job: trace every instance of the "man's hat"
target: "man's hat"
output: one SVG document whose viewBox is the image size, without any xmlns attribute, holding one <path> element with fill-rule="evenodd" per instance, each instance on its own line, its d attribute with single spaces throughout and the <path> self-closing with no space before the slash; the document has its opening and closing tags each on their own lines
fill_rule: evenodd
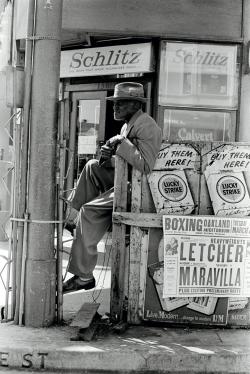
<svg viewBox="0 0 250 374">
<path fill-rule="evenodd" d="M 147 100 L 144 96 L 144 92 L 143 85 L 139 83 L 131 82 L 124 82 L 115 85 L 114 94 L 113 96 L 107 97 L 107 100 L 117 101 L 118 100 L 136 100 L 142 102 L 146 102 Z"/>
</svg>

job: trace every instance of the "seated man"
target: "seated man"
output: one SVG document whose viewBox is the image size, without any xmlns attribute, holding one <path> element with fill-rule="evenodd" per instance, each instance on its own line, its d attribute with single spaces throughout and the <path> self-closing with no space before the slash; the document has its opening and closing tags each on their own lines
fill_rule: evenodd
<svg viewBox="0 0 250 374">
<path fill-rule="evenodd" d="M 93 276 L 93 271 L 97 262 L 97 244 L 101 240 L 107 229 L 111 226 L 112 220 L 113 196 L 114 174 L 114 155 L 118 155 L 123 158 L 131 165 L 143 173 L 147 174 L 150 173 L 154 165 L 162 140 L 161 130 L 153 119 L 147 114 L 142 111 L 142 103 L 146 101 L 142 85 L 138 83 L 126 82 L 115 85 L 114 96 L 106 98 L 113 101 L 114 119 L 119 121 L 121 120 L 125 121 L 120 133 L 107 141 L 106 145 L 101 148 L 101 156 L 100 161 L 96 160 L 91 160 L 87 162 L 79 178 L 76 188 L 74 196 L 71 201 L 71 207 L 75 209 L 78 213 L 76 228 L 76 236 L 72 243 L 71 254 L 68 271 L 75 275 L 63 284 L 63 292 L 66 293 L 82 289 L 90 289 L 95 287 L 95 280 Z"/>
</svg>

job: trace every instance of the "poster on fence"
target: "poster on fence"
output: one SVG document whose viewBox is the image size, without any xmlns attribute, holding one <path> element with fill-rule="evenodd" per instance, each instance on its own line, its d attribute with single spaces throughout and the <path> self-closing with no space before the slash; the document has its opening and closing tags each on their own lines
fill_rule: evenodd
<svg viewBox="0 0 250 374">
<path fill-rule="evenodd" d="M 225 297 L 246 297 L 250 296 L 250 220 L 246 218 L 235 218 L 204 216 L 178 216 L 163 216 L 164 248 L 164 275 L 163 298 L 176 297 L 202 297 L 206 296 Z"/>
<path fill-rule="evenodd" d="M 152 321 L 178 324 L 182 323 L 208 325 L 226 325 L 228 321 L 228 302 L 229 298 L 223 297 L 206 296 L 198 297 L 163 297 L 164 275 L 164 242 L 162 229 L 152 229 L 149 238 L 149 244 L 146 287 L 144 310 L 144 319 Z M 248 311 L 246 304 L 241 302 L 240 306 L 245 308 L 236 311 L 246 315 Z M 236 306 L 238 308 L 238 302 Z"/>
<path fill-rule="evenodd" d="M 232 145 L 227 145 L 223 144 L 223 145 L 207 153 L 206 152 L 207 162 L 204 173 L 211 201 L 215 215 L 220 216 L 231 216 L 240 217 L 250 215 L 249 175 L 250 165 L 250 152 L 249 147 L 231 144 Z"/>
</svg>

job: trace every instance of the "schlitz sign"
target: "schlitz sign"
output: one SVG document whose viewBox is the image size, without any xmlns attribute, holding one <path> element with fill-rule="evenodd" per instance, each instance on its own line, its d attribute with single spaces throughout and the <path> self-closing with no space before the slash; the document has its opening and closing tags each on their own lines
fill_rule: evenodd
<svg viewBox="0 0 250 374">
<path fill-rule="evenodd" d="M 60 76 L 63 77 L 90 76 L 107 75 L 142 72 L 148 72 L 152 71 L 152 47 L 151 43 L 142 43 L 140 44 L 123 45 L 94 48 L 90 48 L 66 51 L 62 51 L 61 56 L 61 69 Z"/>
</svg>

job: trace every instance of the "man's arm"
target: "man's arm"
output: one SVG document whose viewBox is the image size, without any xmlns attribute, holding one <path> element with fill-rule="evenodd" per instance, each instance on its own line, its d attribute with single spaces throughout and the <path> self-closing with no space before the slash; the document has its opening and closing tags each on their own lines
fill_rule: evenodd
<svg viewBox="0 0 250 374">
<path fill-rule="evenodd" d="M 110 167 L 115 167 L 115 161 L 114 156 L 117 146 L 126 138 L 122 135 L 119 134 L 109 139 L 106 143 L 106 144 L 101 147 L 100 152 L 100 158 L 99 163 L 101 166 Z"/>
<path fill-rule="evenodd" d="M 156 158 L 161 146 L 162 137 L 162 133 L 160 129 L 152 118 L 146 115 L 147 116 L 143 116 L 137 124 L 135 123 L 130 135 L 128 136 L 131 139 L 125 138 L 117 148 L 116 153 L 118 155 L 125 159 L 131 165 L 143 173 L 147 174 L 151 172 L 154 166 Z"/>
</svg>

